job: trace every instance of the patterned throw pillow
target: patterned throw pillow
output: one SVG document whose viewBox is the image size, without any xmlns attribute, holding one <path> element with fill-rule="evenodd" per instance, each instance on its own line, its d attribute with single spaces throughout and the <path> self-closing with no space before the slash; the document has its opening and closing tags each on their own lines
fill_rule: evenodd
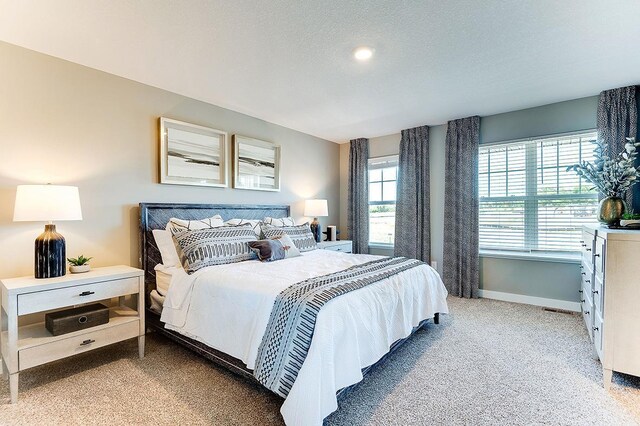
<svg viewBox="0 0 640 426">
<path fill-rule="evenodd" d="M 261 225 L 262 231 L 265 238 L 271 238 L 285 234 L 289 236 L 296 247 L 302 252 L 314 250 L 317 248 L 315 239 L 308 223 L 302 225 L 278 227 L 266 224 Z"/>
<path fill-rule="evenodd" d="M 291 217 L 279 218 L 265 217 L 263 220 L 264 223 L 270 225 L 278 227 L 291 226 L 295 226 L 295 222 L 293 218 Z"/>
<path fill-rule="evenodd" d="M 236 226 L 241 225 L 250 224 L 255 233 L 258 238 L 261 234 L 261 227 L 260 229 L 261 221 L 259 220 L 237 219 L 238 218 L 234 219 L 230 219 L 224 222 L 225 225 L 230 226 Z"/>
<path fill-rule="evenodd" d="M 249 243 L 250 248 L 255 252 L 260 260 L 266 262 L 279 260 L 287 258 L 296 257 L 301 255 L 299 250 L 298 250 L 290 238 L 286 233 L 278 236 L 263 240 L 255 241 Z"/>
<path fill-rule="evenodd" d="M 239 262 L 256 258 L 256 254 L 249 248 L 249 243 L 257 239 L 250 225 L 242 225 L 240 226 L 226 226 L 188 231 L 178 232 L 173 235 L 183 268 L 190 275 L 203 267 Z"/>
<path fill-rule="evenodd" d="M 187 220 L 176 218 L 171 218 L 166 226 L 166 230 L 171 232 L 174 235 L 180 232 L 202 229 L 206 229 L 224 226 L 224 221 L 220 215 L 214 215 L 213 217 L 199 220 Z"/>
</svg>

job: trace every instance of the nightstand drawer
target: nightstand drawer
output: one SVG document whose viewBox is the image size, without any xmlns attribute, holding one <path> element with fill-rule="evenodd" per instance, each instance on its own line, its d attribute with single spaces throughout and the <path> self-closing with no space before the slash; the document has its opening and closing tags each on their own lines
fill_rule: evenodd
<svg viewBox="0 0 640 426">
<path fill-rule="evenodd" d="M 18 355 L 19 359 L 19 369 L 23 370 L 66 357 L 81 353 L 127 339 L 140 336 L 140 327 L 139 320 L 137 319 L 126 323 L 119 325 L 85 333 L 70 338 L 58 340 L 53 342 L 20 350 Z"/>
<path fill-rule="evenodd" d="M 139 292 L 139 279 L 134 277 L 77 286 L 56 289 L 18 295 L 18 315 L 22 315 L 97 301 Z"/>
<path fill-rule="evenodd" d="M 350 243 L 346 243 L 348 244 L 335 245 L 324 247 L 325 250 L 329 250 L 342 252 L 351 253 L 352 249 L 352 245 Z"/>
</svg>

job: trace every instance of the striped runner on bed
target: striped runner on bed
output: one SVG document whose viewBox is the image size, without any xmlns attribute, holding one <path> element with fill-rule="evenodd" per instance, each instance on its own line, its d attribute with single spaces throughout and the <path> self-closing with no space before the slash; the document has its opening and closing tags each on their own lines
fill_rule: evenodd
<svg viewBox="0 0 640 426">
<path fill-rule="evenodd" d="M 292 285 L 281 292 L 276 298 L 267 327 L 258 351 L 254 375 L 264 386 L 283 397 L 287 396 L 307 355 L 313 335 L 317 316 L 321 308 L 332 299 L 425 263 L 418 260 L 401 257 L 378 259 L 327 275 L 311 278 Z"/>
</svg>

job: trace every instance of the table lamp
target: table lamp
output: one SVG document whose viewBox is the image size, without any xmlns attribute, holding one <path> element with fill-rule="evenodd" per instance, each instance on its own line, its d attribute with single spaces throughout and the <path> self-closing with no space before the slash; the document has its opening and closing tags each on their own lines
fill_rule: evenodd
<svg viewBox="0 0 640 426">
<path fill-rule="evenodd" d="M 328 216 L 328 207 L 327 200 L 323 199 L 313 199 L 307 200 L 305 202 L 304 216 L 309 217 L 314 217 L 313 221 L 310 225 L 311 230 L 315 238 L 316 242 L 321 242 L 322 229 L 320 224 L 317 218 L 319 217 Z"/>
<path fill-rule="evenodd" d="M 78 188 L 73 186 L 49 185 L 18 185 L 16 193 L 16 198 L 13 221 L 43 221 L 48 222 L 45 226 L 45 231 L 35 241 L 35 278 L 50 278 L 66 275 L 66 250 L 64 237 L 56 231 L 56 227 L 53 221 L 74 220 L 82 220 L 82 216 Z"/>
</svg>

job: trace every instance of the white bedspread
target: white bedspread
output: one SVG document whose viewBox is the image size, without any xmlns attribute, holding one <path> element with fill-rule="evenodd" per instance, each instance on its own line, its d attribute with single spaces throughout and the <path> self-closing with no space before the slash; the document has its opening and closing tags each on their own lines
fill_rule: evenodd
<svg viewBox="0 0 640 426">
<path fill-rule="evenodd" d="M 362 380 L 361 369 L 374 363 L 387 353 L 392 342 L 409 335 L 413 327 L 426 318 L 431 318 L 436 312 L 447 313 L 446 290 L 438 274 L 431 267 L 424 265 L 404 272 L 332 300 L 325 305 L 318 315 L 313 339 L 306 359 L 291 390 L 280 411 L 287 425 L 321 425 L 323 418 L 337 409 L 336 391 Z M 249 261 L 205 268 L 191 275 L 182 272 L 174 275 L 165 301 L 161 318 L 169 329 L 175 330 L 243 361 L 249 369 L 253 370 L 259 345 L 268 323 L 271 310 L 277 294 L 290 285 L 311 277 L 336 272 L 380 257 L 369 255 L 352 255 L 326 250 L 314 250 L 299 257 L 268 263 Z"/>
</svg>

